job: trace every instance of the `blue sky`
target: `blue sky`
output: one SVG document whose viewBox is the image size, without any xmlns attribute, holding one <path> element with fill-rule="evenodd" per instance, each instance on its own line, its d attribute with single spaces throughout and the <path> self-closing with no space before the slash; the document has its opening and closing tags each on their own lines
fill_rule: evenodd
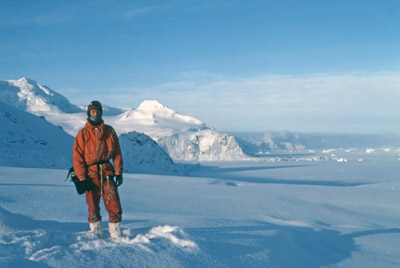
<svg viewBox="0 0 400 268">
<path fill-rule="evenodd" d="M 18 79 L 25 76 L 48 86 L 69 98 L 72 103 L 85 104 L 95 98 L 108 105 L 120 107 L 137 107 L 144 99 L 155 99 L 181 113 L 194 116 L 220 130 L 245 131 L 281 130 L 367 133 L 400 132 L 400 1 L 311 0 L 241 1 L 117 1 L 106 0 L 90 1 L 0 1 L 0 31 L 0 80 Z"/>
</svg>

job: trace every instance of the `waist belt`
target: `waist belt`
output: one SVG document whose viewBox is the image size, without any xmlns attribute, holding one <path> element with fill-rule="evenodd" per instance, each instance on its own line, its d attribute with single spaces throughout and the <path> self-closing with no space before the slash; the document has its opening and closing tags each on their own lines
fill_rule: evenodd
<svg viewBox="0 0 400 268">
<path fill-rule="evenodd" d="M 104 160 L 106 161 L 101 161 L 88 165 L 86 165 L 87 167 L 95 165 L 98 165 L 99 166 L 106 163 L 109 163 L 109 160 Z"/>
</svg>

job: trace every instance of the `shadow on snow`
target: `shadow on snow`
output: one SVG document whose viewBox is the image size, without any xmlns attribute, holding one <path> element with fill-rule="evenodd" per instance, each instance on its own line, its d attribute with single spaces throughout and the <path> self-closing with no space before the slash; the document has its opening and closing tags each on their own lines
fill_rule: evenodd
<svg viewBox="0 0 400 268">
<path fill-rule="evenodd" d="M 224 227 L 200 228 L 190 229 L 186 230 L 196 242 L 203 252 L 211 257 L 206 261 L 209 263 L 218 263 L 222 262 L 227 267 L 272 267 L 295 268 L 315 268 L 340 262 L 350 257 L 354 251 L 358 250 L 354 239 L 358 237 L 377 234 L 394 233 L 400 233 L 400 229 L 390 229 L 372 230 L 350 234 L 342 234 L 336 230 L 322 229 L 317 229 L 305 227 L 283 226 L 259 221 L 258 225 L 252 226 Z M 188 264 L 192 267 L 201 267 L 206 263 L 200 259 Z"/>
<path fill-rule="evenodd" d="M 275 184 L 296 185 L 319 186 L 342 187 L 350 187 L 367 185 L 370 183 L 358 182 L 337 181 L 327 180 L 314 180 L 269 178 L 268 175 L 268 170 L 277 169 L 283 169 L 305 167 L 311 167 L 311 165 L 280 165 L 276 166 L 234 167 L 202 166 L 196 170 L 193 170 L 191 174 L 192 177 L 197 177 L 212 178 L 227 181 L 231 183 L 226 185 L 233 186 L 232 182 L 242 182 L 266 184 Z M 263 171 L 261 170 L 265 170 L 265 176 L 245 176 L 240 174 L 240 172 Z"/>
</svg>

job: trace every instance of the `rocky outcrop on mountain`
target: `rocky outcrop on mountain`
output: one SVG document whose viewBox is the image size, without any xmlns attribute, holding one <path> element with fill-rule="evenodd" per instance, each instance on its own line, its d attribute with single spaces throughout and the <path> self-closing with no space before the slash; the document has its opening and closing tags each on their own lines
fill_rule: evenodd
<svg viewBox="0 0 400 268">
<path fill-rule="evenodd" d="M 174 174 L 181 174 L 182 170 L 177 167 L 169 155 L 154 141 L 147 135 L 133 131 L 126 134 L 120 135 L 119 139 L 124 161 L 124 170 L 130 173 L 141 173 Z"/>
</svg>

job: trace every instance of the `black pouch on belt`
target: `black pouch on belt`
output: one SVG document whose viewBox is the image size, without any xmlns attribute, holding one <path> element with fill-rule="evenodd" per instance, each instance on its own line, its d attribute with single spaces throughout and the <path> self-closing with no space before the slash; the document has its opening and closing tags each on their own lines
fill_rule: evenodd
<svg viewBox="0 0 400 268">
<path fill-rule="evenodd" d="M 89 180 L 80 181 L 78 177 L 76 175 L 72 166 L 69 170 L 67 177 L 67 180 L 70 176 L 72 182 L 74 183 L 77 193 L 80 195 L 84 193 L 87 191 L 91 190 L 92 184 L 93 183 Z"/>
</svg>

